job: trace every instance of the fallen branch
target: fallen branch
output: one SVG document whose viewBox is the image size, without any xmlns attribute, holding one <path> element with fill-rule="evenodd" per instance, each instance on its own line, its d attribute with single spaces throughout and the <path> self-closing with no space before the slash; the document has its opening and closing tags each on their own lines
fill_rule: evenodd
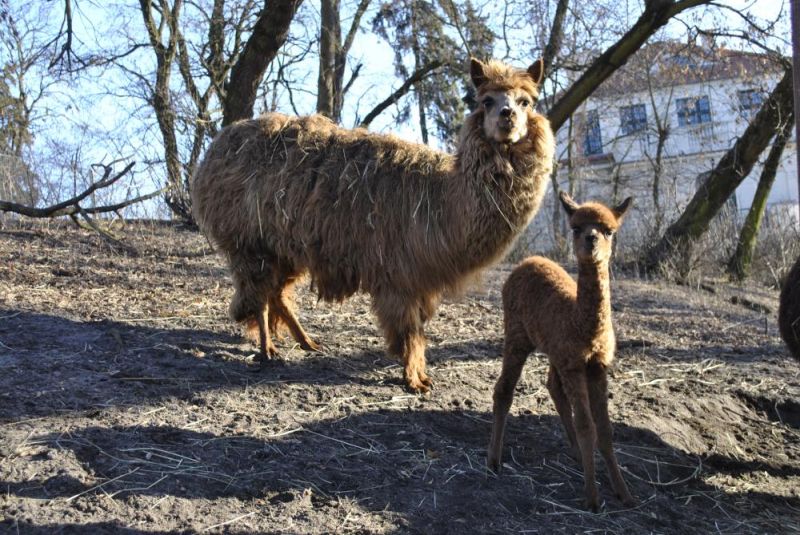
<svg viewBox="0 0 800 535">
<path fill-rule="evenodd" d="M 96 164 L 92 167 L 102 167 L 104 171 L 102 178 L 93 182 L 83 191 L 69 199 L 46 207 L 39 208 L 13 202 L 0 200 L 0 212 L 9 212 L 32 218 L 53 218 L 67 216 L 78 226 L 91 229 L 97 232 L 113 245 L 129 252 L 135 252 L 132 247 L 125 244 L 98 225 L 90 216 L 97 214 L 113 212 L 119 214 L 119 210 L 137 203 L 143 202 L 163 194 L 168 189 L 165 188 L 116 203 L 98 206 L 84 207 L 80 203 L 97 191 L 111 186 L 129 173 L 136 162 L 131 162 L 115 175 L 112 167 L 116 161 L 110 164 Z M 85 224 L 79 222 L 78 215 L 82 218 Z"/>
</svg>

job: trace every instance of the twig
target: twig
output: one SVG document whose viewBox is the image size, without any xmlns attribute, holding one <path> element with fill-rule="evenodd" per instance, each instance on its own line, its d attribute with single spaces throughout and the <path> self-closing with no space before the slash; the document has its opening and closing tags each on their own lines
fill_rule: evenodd
<svg viewBox="0 0 800 535">
<path fill-rule="evenodd" d="M 255 515 L 258 511 L 254 511 L 249 513 L 241 515 L 230 520 L 210 526 L 209 526 L 200 531 L 202 532 L 206 532 L 219 527 L 225 526 L 231 524 L 248 517 Z"/>
</svg>

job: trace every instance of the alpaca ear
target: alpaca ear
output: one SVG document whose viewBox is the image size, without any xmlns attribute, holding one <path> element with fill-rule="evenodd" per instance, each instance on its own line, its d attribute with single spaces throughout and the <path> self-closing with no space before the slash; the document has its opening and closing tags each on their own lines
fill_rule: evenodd
<svg viewBox="0 0 800 535">
<path fill-rule="evenodd" d="M 570 196 L 567 192 L 562 190 L 559 195 L 560 200 L 565 210 L 569 216 L 572 216 L 579 206 Z"/>
<path fill-rule="evenodd" d="M 543 59 L 539 59 L 528 67 L 527 72 L 533 81 L 537 86 L 540 85 L 544 77 L 544 64 Z"/>
<path fill-rule="evenodd" d="M 632 204 L 633 199 L 632 197 L 628 197 L 617 206 L 612 209 L 613 212 L 618 221 L 621 221 Z"/>
<path fill-rule="evenodd" d="M 470 74 L 472 82 L 476 89 L 480 87 L 487 79 L 485 73 L 485 64 L 475 58 L 470 58 Z"/>
</svg>

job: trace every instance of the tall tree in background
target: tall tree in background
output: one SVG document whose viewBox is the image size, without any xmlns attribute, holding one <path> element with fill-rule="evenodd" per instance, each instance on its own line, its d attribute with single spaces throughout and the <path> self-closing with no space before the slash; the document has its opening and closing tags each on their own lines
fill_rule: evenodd
<svg viewBox="0 0 800 535">
<path fill-rule="evenodd" d="M 373 20 L 373 28 L 375 32 L 389 42 L 395 52 L 394 63 L 398 76 L 407 79 L 414 78 L 406 64 L 406 55 L 410 59 L 414 73 L 429 69 L 431 65 L 444 65 L 443 69 L 435 71 L 433 75 L 422 78 L 413 84 L 419 130 L 424 143 L 429 143 L 431 127 L 439 139 L 453 142 L 457 133 L 457 129 L 463 121 L 465 107 L 460 97 L 469 85 L 466 73 L 467 60 L 470 55 L 484 59 L 491 56 L 493 36 L 486 23 L 486 19 L 478 14 L 471 2 L 466 2 L 457 8 L 453 2 L 436 3 L 420 0 L 405 0 L 384 3 Z M 400 121 L 407 121 L 412 113 L 407 104 L 400 112 Z"/>
<path fill-rule="evenodd" d="M 347 57 L 361 23 L 362 18 L 369 5 L 371 0 L 360 0 L 355 12 L 349 29 L 343 42 L 341 31 L 341 9 L 340 0 L 321 0 L 321 23 L 319 45 L 319 67 L 316 111 L 329 117 L 337 123 L 341 122 L 341 117 L 345 93 L 357 76 L 362 66 L 358 65 L 354 68 L 349 83 L 344 84 Z"/>
<path fill-rule="evenodd" d="M 705 233 L 713 219 L 748 174 L 775 134 L 793 110 L 792 73 L 789 68 L 747 128 L 731 149 L 727 151 L 714 168 L 704 179 L 682 214 L 674 223 L 669 226 L 660 240 L 647 252 L 644 262 L 646 269 L 655 270 L 667 259 L 676 256 L 684 258 L 691 249 L 693 242 Z"/>
<path fill-rule="evenodd" d="M 735 251 L 728 264 L 727 271 L 731 279 L 741 281 L 746 279 L 749 275 L 757 240 L 757 238 L 766 209 L 768 196 L 771 190 L 787 143 L 795 126 L 793 109 L 787 116 L 781 119 L 783 122 L 764 163 L 752 203 L 742 227 Z"/>
<path fill-rule="evenodd" d="M 140 9 L 149 40 L 149 44 L 156 57 L 155 80 L 143 80 L 149 91 L 148 103 L 152 106 L 163 142 L 167 182 L 170 188 L 165 196 L 165 201 L 173 213 L 184 222 L 192 222 L 189 182 L 207 137 L 216 131 L 209 107 L 215 98 L 223 107 L 222 126 L 252 116 L 258 87 L 268 66 L 287 38 L 289 26 L 302 0 L 265 0 L 260 12 L 255 13 L 255 2 L 244 2 L 234 11 L 225 11 L 225 0 L 214 0 L 210 13 L 200 10 L 201 18 L 207 22 L 206 39 L 199 48 L 201 57 L 192 58 L 182 29 L 188 25 L 183 12 L 183 0 L 140 0 Z M 180 74 L 183 87 L 195 110 L 193 114 L 181 113 L 175 97 L 173 75 Z M 182 157 L 179 142 L 179 131 L 193 131 L 189 157 Z M 252 29 L 246 41 L 242 38 L 252 23 Z M 230 49 L 226 50 L 226 43 L 230 43 Z M 198 65 L 202 68 L 198 76 Z"/>
</svg>

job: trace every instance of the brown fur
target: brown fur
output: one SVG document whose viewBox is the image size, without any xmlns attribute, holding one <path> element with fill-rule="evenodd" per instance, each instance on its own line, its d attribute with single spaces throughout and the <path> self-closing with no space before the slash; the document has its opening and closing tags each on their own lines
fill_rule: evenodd
<svg viewBox="0 0 800 535">
<path fill-rule="evenodd" d="M 500 258 L 530 220 L 540 204 L 552 168 L 554 141 L 548 121 L 519 98 L 521 90 L 532 103 L 542 74 L 540 61 L 527 72 L 492 62 L 487 65 L 473 59 L 472 72 L 480 97 L 492 83 L 513 84 L 515 99 L 504 109 L 482 107 L 467 117 L 455 156 L 387 135 L 340 128 L 322 116 L 290 117 L 275 113 L 237 123 L 223 130 L 211 145 L 194 178 L 192 194 L 194 213 L 199 226 L 228 259 L 236 292 L 230 307 L 232 319 L 257 325 L 262 358 L 276 353 L 270 334 L 272 319 L 276 314 L 305 349 L 317 347 L 303 331 L 283 293 L 285 287 L 308 272 L 321 299 L 339 301 L 360 290 L 370 293 L 390 351 L 403 359 L 406 382 L 412 390 L 426 391 L 431 383 L 425 372 L 423 324 L 431 317 L 442 294 L 459 286 L 469 276 Z"/>
<path fill-rule="evenodd" d="M 798 258 L 787 276 L 786 280 L 781 290 L 778 316 L 778 320 L 780 332 L 783 339 L 794 358 L 800 360 L 800 258 Z"/>
<path fill-rule="evenodd" d="M 528 355 L 535 350 L 548 355 L 550 364 L 547 386 L 573 449 L 580 457 L 584 470 L 586 503 L 595 512 L 600 505 L 595 483 L 594 448 L 597 443 L 606 462 L 615 492 L 627 506 L 635 503 L 622 477 L 612 446 L 612 431 L 609 418 L 606 370 L 614 360 L 615 340 L 612 324 L 608 270 L 614 233 L 618 228 L 631 200 L 627 199 L 617 208 L 609 209 L 599 203 L 588 203 L 578 206 L 566 194 L 562 194 L 562 202 L 569 214 L 574 234 L 574 248 L 578 261 L 579 275 L 577 284 L 556 262 L 540 257 L 531 257 L 522 262 L 510 275 L 503 289 L 505 336 L 502 373 L 494 389 L 494 422 L 488 454 L 488 466 L 497 472 L 500 468 L 505 421 L 512 402 L 515 387 Z"/>
</svg>

